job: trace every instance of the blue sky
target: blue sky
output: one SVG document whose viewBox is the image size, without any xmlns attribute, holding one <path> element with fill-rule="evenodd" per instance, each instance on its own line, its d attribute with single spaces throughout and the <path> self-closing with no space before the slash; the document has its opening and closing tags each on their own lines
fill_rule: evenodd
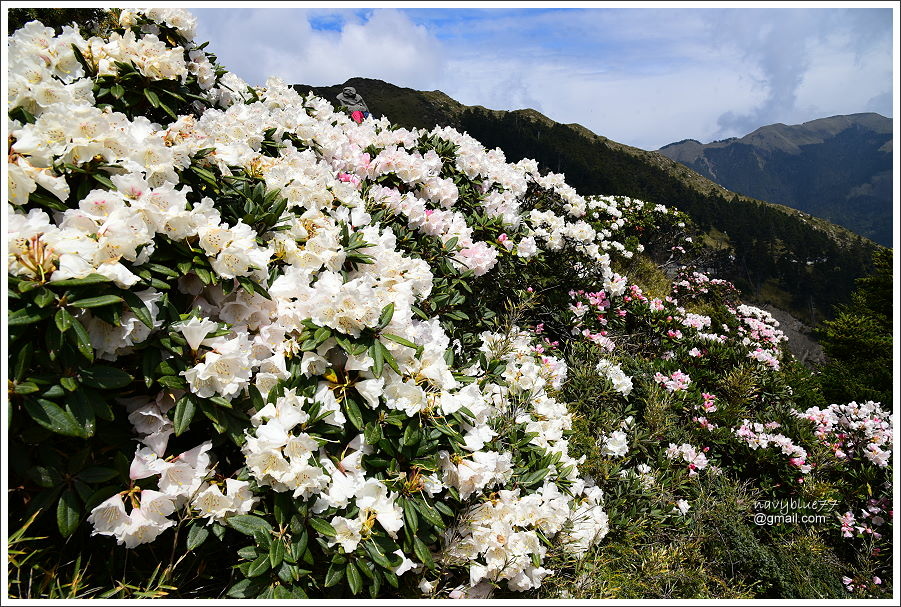
<svg viewBox="0 0 901 607">
<path fill-rule="evenodd" d="M 463 103 L 498 109 L 533 108 L 560 122 L 579 124 L 622 143 L 652 150 L 687 137 L 707 141 L 746 134 L 761 126 L 778 122 L 794 124 L 831 115 L 874 112 L 893 117 L 893 22 L 897 23 L 897 3 L 883 2 L 864 8 L 843 8 L 832 5 L 724 5 L 718 8 L 588 7 L 583 3 L 576 8 L 408 8 L 380 3 L 381 8 L 345 8 L 339 4 L 318 8 L 306 4 L 283 8 L 192 8 L 199 20 L 198 40 L 209 40 L 221 63 L 252 84 L 263 84 L 267 76 L 278 76 L 290 83 L 333 85 L 355 76 L 382 79 L 399 86 L 425 90 L 440 90 Z"/>
</svg>

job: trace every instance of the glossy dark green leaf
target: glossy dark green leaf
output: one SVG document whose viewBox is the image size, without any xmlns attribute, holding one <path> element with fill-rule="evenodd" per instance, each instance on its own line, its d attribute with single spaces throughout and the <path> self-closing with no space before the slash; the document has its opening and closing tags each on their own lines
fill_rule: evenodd
<svg viewBox="0 0 901 607">
<path fill-rule="evenodd" d="M 96 365 L 80 371 L 80 377 L 83 384 L 90 387 L 110 390 L 122 388 L 127 386 L 133 381 L 133 377 L 121 369 L 109 366 L 101 365 Z"/>
<path fill-rule="evenodd" d="M 373 359 L 372 372 L 376 377 L 380 377 L 381 375 L 384 364 L 384 358 L 383 353 L 384 349 L 378 341 L 375 341 L 369 349 L 369 356 Z"/>
<path fill-rule="evenodd" d="M 71 327 L 73 331 L 70 335 L 74 335 L 73 339 L 78 350 L 82 355 L 93 363 L 94 355 L 89 335 L 80 321 L 73 317 L 71 320 Z"/>
<path fill-rule="evenodd" d="M 342 565 L 338 565 L 333 563 L 330 566 L 326 574 L 324 585 L 326 587 L 331 587 L 336 585 L 344 578 L 345 572 L 345 567 Z"/>
<path fill-rule="evenodd" d="M 436 567 L 430 551 L 426 545 L 418 537 L 414 537 L 413 544 L 414 542 L 414 552 L 419 560 L 429 569 L 433 569 Z"/>
<path fill-rule="evenodd" d="M 311 518 L 307 521 L 311 527 L 320 534 L 329 537 L 335 537 L 337 533 L 333 526 L 326 521 L 316 518 Z"/>
<path fill-rule="evenodd" d="M 195 550 L 203 544 L 209 536 L 210 534 L 209 530 L 204 526 L 200 524 L 195 524 L 189 529 L 186 541 L 186 546 L 189 551 Z"/>
<path fill-rule="evenodd" d="M 62 494 L 57 504 L 56 515 L 58 529 L 64 537 L 68 537 L 72 535 L 77 528 L 80 522 L 81 508 L 81 503 L 75 492 L 70 489 L 66 489 Z"/>
<path fill-rule="evenodd" d="M 414 343 L 402 337 L 393 334 L 385 333 L 381 333 L 381 337 L 388 339 L 397 343 L 414 349 L 419 348 Z"/>
<path fill-rule="evenodd" d="M 253 515 L 237 515 L 227 518 L 227 524 L 234 529 L 243 534 L 253 536 L 259 531 L 263 531 L 268 532 L 272 530 L 271 524 L 263 518 Z"/>
<path fill-rule="evenodd" d="M 66 403 L 66 412 L 70 413 L 82 430 L 81 436 L 86 438 L 92 436 L 96 428 L 96 421 L 93 407 L 86 397 L 83 391 L 77 389 L 68 396 Z"/>
<path fill-rule="evenodd" d="M 114 295 L 101 295 L 103 296 L 90 297 L 69 302 L 68 305 L 79 308 L 92 308 L 106 306 L 116 304 L 123 301 L 122 297 Z"/>
<path fill-rule="evenodd" d="M 134 293 L 130 291 L 123 291 L 122 296 L 129 308 L 138 320 L 151 330 L 153 327 L 153 320 L 150 311 L 141 299 Z"/>
<path fill-rule="evenodd" d="M 279 567 L 284 559 L 285 555 L 285 545 L 283 540 L 277 538 L 271 543 L 269 553 L 270 565 L 272 569 Z"/>
<path fill-rule="evenodd" d="M 153 91 L 151 89 L 145 88 L 143 92 L 145 96 L 153 108 L 159 107 L 160 101 L 158 95 Z"/>
<path fill-rule="evenodd" d="M 31 363 L 34 352 L 34 344 L 32 341 L 28 341 L 21 347 L 15 357 L 13 376 L 14 381 L 23 381 L 30 370 Z"/>
<path fill-rule="evenodd" d="M 363 587 L 363 580 L 360 572 L 354 562 L 350 560 L 345 567 L 345 573 L 351 593 L 355 595 L 359 594 Z"/>
<path fill-rule="evenodd" d="M 179 436 L 188 428 L 194 417 L 196 410 L 193 400 L 190 395 L 186 395 L 181 398 L 177 402 L 172 415 L 175 435 Z"/>
<path fill-rule="evenodd" d="M 25 409 L 35 422 L 53 432 L 68 436 L 83 437 L 83 430 L 71 413 L 66 411 L 53 402 L 43 399 L 26 399 L 24 403 Z"/>
<path fill-rule="evenodd" d="M 344 409 L 347 414 L 348 419 L 357 430 L 363 430 L 363 420 L 360 408 L 355 399 L 347 395 L 343 401 Z"/>
<path fill-rule="evenodd" d="M 265 554 L 260 556 L 250 563 L 250 565 L 247 571 L 247 577 L 250 578 L 257 577 L 268 571 L 270 568 L 270 562 L 269 555 Z"/>
<path fill-rule="evenodd" d="M 39 308 L 43 308 L 56 301 L 56 296 L 53 292 L 46 288 L 42 287 L 35 292 L 34 299 L 35 303 Z"/>
</svg>

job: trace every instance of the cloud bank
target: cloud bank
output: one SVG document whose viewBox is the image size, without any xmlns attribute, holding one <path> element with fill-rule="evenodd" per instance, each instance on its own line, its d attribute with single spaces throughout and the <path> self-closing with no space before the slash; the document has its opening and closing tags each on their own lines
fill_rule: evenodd
<svg viewBox="0 0 901 607">
<path fill-rule="evenodd" d="M 252 84 L 262 84 L 268 76 L 277 76 L 292 84 L 333 85 L 355 76 L 381 79 L 403 87 L 441 90 L 462 103 L 500 109 L 533 108 L 562 123 L 575 122 L 622 143 L 651 150 L 687 137 L 704 141 L 746 134 L 761 126 L 777 122 L 796 123 L 832 115 L 872 111 L 892 116 L 892 9 L 522 9 L 263 9 L 193 9 L 199 20 L 198 38 L 211 41 L 210 47 L 224 65 Z"/>
</svg>

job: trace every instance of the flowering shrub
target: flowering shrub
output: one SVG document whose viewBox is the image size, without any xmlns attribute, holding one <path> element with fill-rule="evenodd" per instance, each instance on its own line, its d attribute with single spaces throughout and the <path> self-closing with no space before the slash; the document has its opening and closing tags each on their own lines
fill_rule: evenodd
<svg viewBox="0 0 901 607">
<path fill-rule="evenodd" d="M 562 532 L 573 552 L 584 552 L 607 531 L 600 491 L 581 478 L 564 440 L 571 427 L 566 406 L 553 398 L 566 376 L 566 365 L 517 328 L 467 333 L 452 330 L 455 322 L 470 319 L 464 306 L 473 281 L 502 262 L 522 264 L 543 251 L 570 250 L 601 275 L 609 272 L 608 239 L 622 224 L 613 199 L 584 200 L 557 175 L 539 173 L 535 162 L 506 163 L 502 155 L 451 129 L 418 132 L 392 128 L 385 119 L 355 124 L 318 97 L 302 98 L 276 79 L 251 90 L 192 42 L 194 18 L 180 10 L 120 11 L 117 31 L 85 40 L 71 27 L 58 36 L 34 21 L 11 37 L 9 263 L 13 292 L 10 309 L 15 428 L 21 429 L 24 473 L 46 488 L 30 504 L 56 508 L 59 532 L 67 537 L 90 530 L 132 550 L 183 532 L 191 552 L 214 540 L 233 544 L 242 533 L 250 543 L 236 552 L 239 575 L 228 596 L 300 596 L 339 584 L 355 595 L 367 587 L 373 596 L 402 583 L 434 595 L 462 574 L 469 584 L 507 582 L 511 589 L 535 588 L 549 572 L 540 566 L 549 539 Z M 72 438 L 59 445 L 85 445 L 68 467 L 53 457 L 30 460 L 50 434 Z M 483 533 L 499 538 L 494 519 L 509 525 L 509 540 L 484 542 Z M 603 235 L 581 218 L 590 209 L 593 218 L 610 217 Z M 540 190 L 557 205 L 535 208 L 528 189 Z"/>
<path fill-rule="evenodd" d="M 622 196 L 582 197 L 559 176 L 526 159 L 516 163 L 449 127 L 410 131 L 370 117 L 358 124 L 315 95 L 302 97 L 278 79 L 250 88 L 193 41 L 195 19 L 181 9 L 118 10 L 114 31 L 86 39 L 71 26 L 58 34 L 32 21 L 9 39 L 8 231 L 11 508 L 21 526 L 53 527 L 70 549 L 110 553 L 110 563 L 160 564 L 141 578 L 173 580 L 190 557 L 197 576 L 180 578 L 215 596 L 275 598 L 362 595 L 479 597 L 497 590 L 532 593 L 553 579 L 555 559 L 583 559 L 612 530 L 626 526 L 634 491 L 667 501 L 653 515 L 660 524 L 690 525 L 693 487 L 710 477 L 754 471 L 768 491 L 797 490 L 796 471 L 813 474 L 823 449 L 862 454 L 884 474 L 891 448 L 889 419 L 874 403 L 821 410 L 791 395 L 779 326 L 765 311 L 740 303 L 730 285 L 686 269 L 668 293 L 646 294 L 625 269 L 644 257 L 643 236 L 668 266 L 679 252 L 662 245 L 676 232 L 680 249 L 693 248 L 682 213 Z M 572 387 L 583 379 L 606 424 L 578 433 L 583 414 Z M 771 412 L 806 441 L 804 446 L 756 421 Z M 889 524 L 858 525 L 850 499 L 840 530 Z M 775 462 L 758 453 L 773 444 L 792 459 Z M 597 438 L 595 461 L 577 445 L 587 437 Z M 595 354 L 589 365 L 576 354 L 582 346 Z M 685 426 L 667 434 L 672 418 Z"/>
</svg>

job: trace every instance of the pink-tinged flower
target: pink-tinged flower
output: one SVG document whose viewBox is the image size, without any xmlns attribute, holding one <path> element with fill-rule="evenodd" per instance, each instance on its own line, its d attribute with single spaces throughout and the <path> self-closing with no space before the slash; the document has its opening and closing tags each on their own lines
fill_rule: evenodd
<svg viewBox="0 0 901 607">
<path fill-rule="evenodd" d="M 503 246 L 507 251 L 511 250 L 514 246 L 514 244 L 504 232 L 497 238 L 497 242 Z"/>
<path fill-rule="evenodd" d="M 361 182 L 360 178 L 355 175 L 341 172 L 343 173 L 338 173 L 338 179 L 343 182 L 347 182 L 351 183 L 356 186 Z"/>
</svg>

